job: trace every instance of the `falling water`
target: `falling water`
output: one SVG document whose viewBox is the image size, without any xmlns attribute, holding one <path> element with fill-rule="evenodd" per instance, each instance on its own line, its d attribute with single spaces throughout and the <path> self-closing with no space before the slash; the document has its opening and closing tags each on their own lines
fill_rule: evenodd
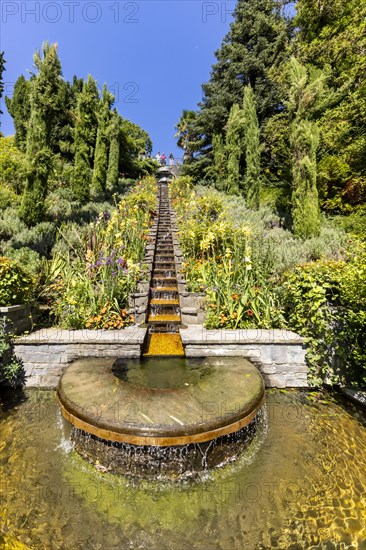
<svg viewBox="0 0 366 550">
<path fill-rule="evenodd" d="M 174 258 L 174 249 L 172 233 L 168 185 L 164 183 L 159 183 L 159 201 L 157 231 L 150 293 L 148 319 L 148 336 L 145 356 L 184 356 L 184 351 L 179 332 L 179 327 L 181 320 L 176 270 Z"/>
</svg>

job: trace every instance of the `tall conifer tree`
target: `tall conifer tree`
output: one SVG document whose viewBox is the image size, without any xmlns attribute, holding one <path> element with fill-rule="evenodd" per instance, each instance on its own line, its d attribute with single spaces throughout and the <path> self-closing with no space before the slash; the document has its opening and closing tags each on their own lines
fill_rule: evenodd
<svg viewBox="0 0 366 550">
<path fill-rule="evenodd" d="M 221 134 L 214 134 L 212 140 L 212 150 L 214 162 L 213 163 L 213 176 L 215 180 L 217 189 L 222 190 L 225 188 L 225 182 L 227 174 L 227 157 L 224 140 Z"/>
<path fill-rule="evenodd" d="M 289 64 L 288 70 L 289 88 L 287 106 L 291 118 L 290 129 L 290 141 L 293 159 L 293 181 L 292 208 L 293 228 L 296 235 L 305 238 L 317 235 L 320 229 L 320 214 L 317 185 L 317 162 L 316 155 L 319 142 L 319 130 L 316 123 L 310 119 L 313 112 L 325 89 L 325 75 L 320 71 L 310 71 L 293 56 Z"/>
<path fill-rule="evenodd" d="M 26 79 L 22 74 L 15 83 L 13 96 L 12 98 L 6 97 L 5 102 L 9 113 L 13 118 L 15 130 L 15 143 L 18 148 L 23 151 L 26 151 L 27 134 L 27 130 L 30 117 L 31 107 L 30 103 L 31 81 Z"/>
<path fill-rule="evenodd" d="M 260 163 L 261 151 L 259 125 L 256 111 L 255 96 L 250 85 L 244 88 L 243 108 L 242 113 L 246 164 L 245 175 L 245 194 L 248 204 L 251 208 L 258 209 L 260 202 Z"/>
<path fill-rule="evenodd" d="M 84 82 L 82 90 L 77 99 L 76 120 L 74 135 L 75 160 L 72 181 L 72 190 L 74 197 L 82 203 L 89 199 L 92 174 L 92 165 L 95 149 L 97 126 L 97 111 L 99 103 L 99 96 L 96 81 L 89 75 L 87 81 Z"/>
<path fill-rule="evenodd" d="M 305 238 L 318 235 L 320 228 L 320 213 L 318 200 L 317 181 L 317 172 L 316 155 L 319 142 L 319 129 L 315 123 L 306 119 L 300 120 L 295 119 L 291 126 L 291 144 L 293 155 L 293 180 L 292 209 L 293 227 L 295 235 Z"/>
<path fill-rule="evenodd" d="M 37 51 L 34 56 L 34 62 L 38 72 L 37 76 L 32 80 L 31 97 L 31 111 L 27 139 L 27 145 L 26 149 L 28 166 L 27 182 L 23 197 L 20 214 L 25 223 L 30 226 L 42 221 L 44 213 L 44 203 L 47 192 L 48 179 L 52 164 L 51 137 L 54 124 L 61 107 L 63 98 L 64 82 L 61 76 L 61 65 L 57 53 L 57 45 L 50 45 L 46 42 L 43 46 L 43 56 Z"/>
<path fill-rule="evenodd" d="M 97 196 L 106 189 L 106 184 L 108 164 L 108 148 L 109 144 L 108 131 L 111 118 L 111 111 L 110 109 L 114 101 L 114 97 L 108 90 L 106 85 L 104 85 L 101 99 L 99 103 L 98 116 L 98 125 L 96 145 L 94 159 L 94 167 L 91 191 L 92 196 Z"/>
<path fill-rule="evenodd" d="M 242 139 L 241 128 L 242 122 L 241 117 L 242 113 L 238 104 L 234 104 L 231 108 L 227 125 L 226 138 L 226 148 L 225 146 L 227 157 L 227 172 L 226 191 L 230 194 L 238 194 L 240 186 L 240 161 L 242 150 Z"/>
<path fill-rule="evenodd" d="M 112 113 L 112 119 L 110 125 L 109 134 L 110 138 L 109 155 L 108 165 L 107 180 L 107 188 L 111 190 L 116 186 L 118 182 L 119 166 L 120 152 L 121 132 L 121 124 L 120 117 L 116 110 Z"/>
<path fill-rule="evenodd" d="M 280 66 L 288 57 L 288 46 L 291 29 L 289 22 L 282 15 L 282 2 L 274 0 L 238 0 L 233 16 L 234 20 L 227 35 L 224 39 L 221 47 L 215 54 L 218 62 L 213 66 L 210 81 L 203 85 L 204 96 L 199 117 L 199 123 L 203 132 L 210 139 L 215 132 L 221 132 L 228 118 L 229 111 L 234 103 L 242 104 L 244 87 L 250 83 L 255 94 L 259 119 L 261 121 L 276 112 L 281 106 L 279 85 L 270 78 L 270 70 Z"/>
</svg>

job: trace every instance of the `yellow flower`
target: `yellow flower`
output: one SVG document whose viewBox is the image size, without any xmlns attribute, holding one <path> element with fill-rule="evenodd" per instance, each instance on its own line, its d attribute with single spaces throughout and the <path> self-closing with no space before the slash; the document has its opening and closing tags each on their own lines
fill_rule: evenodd
<svg viewBox="0 0 366 550">
<path fill-rule="evenodd" d="M 92 251 L 93 250 L 88 249 L 86 253 L 86 259 L 87 263 L 92 263 L 94 259 L 94 255 Z"/>
<path fill-rule="evenodd" d="M 244 236 L 248 238 L 248 236 L 249 238 L 251 234 L 251 230 L 250 228 L 246 226 L 242 226 L 241 228 L 241 232 Z"/>
</svg>

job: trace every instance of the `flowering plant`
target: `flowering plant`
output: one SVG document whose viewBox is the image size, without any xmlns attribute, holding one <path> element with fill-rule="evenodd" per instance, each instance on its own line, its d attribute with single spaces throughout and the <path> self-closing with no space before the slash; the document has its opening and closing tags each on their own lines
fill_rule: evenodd
<svg viewBox="0 0 366 550">
<path fill-rule="evenodd" d="M 186 177 L 181 185 L 180 178 L 171 183 L 171 193 L 176 210 L 179 227 L 178 235 L 186 259 L 182 269 L 187 282 L 188 289 L 195 292 L 205 292 L 207 315 L 206 328 L 243 328 L 254 327 L 269 328 L 275 326 L 280 327 L 284 326 L 284 318 L 275 292 L 270 290 L 269 285 L 253 263 L 252 255 L 253 239 L 251 228 L 229 215 L 222 196 L 217 191 L 205 190 L 202 196 L 194 191 Z"/>
<path fill-rule="evenodd" d="M 135 289 L 142 270 L 141 263 L 143 259 L 148 232 L 156 206 L 157 185 L 153 178 L 147 178 L 137 184 L 127 196 L 117 205 L 110 218 L 101 213 L 95 222 L 91 223 L 79 249 L 65 254 L 60 253 L 53 258 L 50 281 L 54 292 L 52 309 L 57 321 L 66 328 L 100 328 L 109 329 L 122 328 L 132 323 L 133 319 L 127 311 L 128 297 Z"/>
</svg>

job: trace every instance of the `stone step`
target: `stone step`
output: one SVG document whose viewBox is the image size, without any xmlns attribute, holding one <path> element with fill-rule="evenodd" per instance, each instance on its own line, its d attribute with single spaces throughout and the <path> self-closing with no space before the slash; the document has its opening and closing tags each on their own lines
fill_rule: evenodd
<svg viewBox="0 0 366 550">
<path fill-rule="evenodd" d="M 173 276 L 176 280 L 176 274 L 174 269 L 169 270 L 163 269 L 162 270 L 158 269 L 154 269 L 153 274 L 153 278 L 155 279 L 160 277 L 160 278 L 164 277 L 165 278 L 173 278 Z"/>
<path fill-rule="evenodd" d="M 154 333 L 150 335 L 148 350 L 143 356 L 184 356 L 184 350 L 181 339 L 180 335 L 176 333 L 172 334 L 166 333 L 162 334 Z"/>
<path fill-rule="evenodd" d="M 150 334 L 158 334 L 165 333 L 174 334 L 179 333 L 179 324 L 151 324 L 148 329 Z"/>
<path fill-rule="evenodd" d="M 181 323 L 181 319 L 180 315 L 158 315 L 152 316 L 150 315 L 148 319 L 148 323 L 151 324 L 159 324 L 163 323 L 174 324 L 179 324 Z"/>
<path fill-rule="evenodd" d="M 151 299 L 150 304 L 152 305 L 171 306 L 179 306 L 179 300 L 170 299 L 166 300 L 162 299 L 157 299 L 153 298 L 155 299 Z"/>
<path fill-rule="evenodd" d="M 177 283 L 177 282 L 176 278 L 167 278 L 163 279 L 162 277 L 157 277 L 153 280 L 152 287 L 155 288 L 164 288 L 168 287 L 169 288 L 176 287 Z"/>
<path fill-rule="evenodd" d="M 151 288 L 151 292 L 158 293 L 169 292 L 173 292 L 178 294 L 178 287 L 174 286 L 168 286 L 164 287 L 153 287 Z"/>
</svg>

